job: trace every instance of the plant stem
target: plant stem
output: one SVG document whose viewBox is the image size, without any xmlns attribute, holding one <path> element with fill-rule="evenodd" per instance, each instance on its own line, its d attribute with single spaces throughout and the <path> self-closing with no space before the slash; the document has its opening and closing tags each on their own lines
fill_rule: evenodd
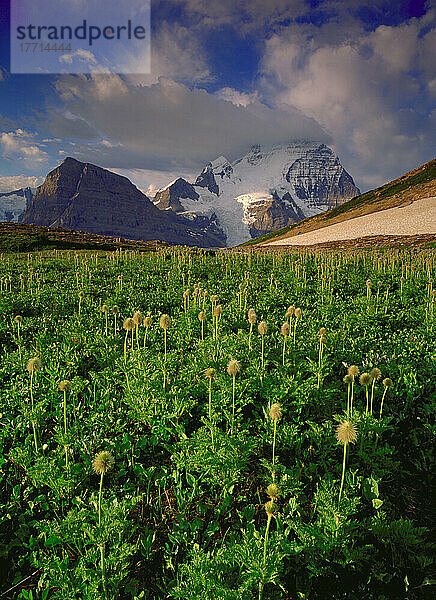
<svg viewBox="0 0 436 600">
<path fill-rule="evenodd" d="M 342 492 L 344 482 L 345 472 L 346 458 L 347 448 L 347 444 L 344 444 L 344 450 L 343 461 L 342 474 L 340 490 L 339 495 L 339 499 L 338 504 L 340 504 L 340 503 Z"/>
<path fill-rule="evenodd" d="M 275 473 L 274 469 L 275 461 L 275 453 L 276 435 L 277 423 L 277 419 L 274 419 L 274 423 L 273 442 L 272 463 L 273 468 L 272 475 L 273 481 L 275 478 Z"/>
<path fill-rule="evenodd" d="M 379 418 L 381 418 L 382 414 L 383 406 L 386 393 L 388 388 L 386 387 L 383 393 L 380 409 Z"/>
<path fill-rule="evenodd" d="M 102 487 L 104 474 L 102 473 L 101 472 L 99 491 L 98 511 L 98 524 L 100 527 L 101 523 L 101 507 Z"/>
</svg>

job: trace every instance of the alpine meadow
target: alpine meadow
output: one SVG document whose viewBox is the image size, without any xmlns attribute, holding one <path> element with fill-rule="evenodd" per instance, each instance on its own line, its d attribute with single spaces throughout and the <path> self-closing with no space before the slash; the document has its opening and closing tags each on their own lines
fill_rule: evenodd
<svg viewBox="0 0 436 600">
<path fill-rule="evenodd" d="M 169 247 L 147 252 L 50 250 L 4 254 L 0 263 L 1 353 L 0 475 L 1 489 L 0 567 L 6 577 L 0 590 L 2 597 L 24 600 L 174 599 L 235 600 L 336 599 L 431 599 L 435 581 L 430 495 L 434 471 L 434 407 L 436 396 L 435 294 L 436 256 L 434 248 L 360 250 L 218 251 Z"/>
</svg>

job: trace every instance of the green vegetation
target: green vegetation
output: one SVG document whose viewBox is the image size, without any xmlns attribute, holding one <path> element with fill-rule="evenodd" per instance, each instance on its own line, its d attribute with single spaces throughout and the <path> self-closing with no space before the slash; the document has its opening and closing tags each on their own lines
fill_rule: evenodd
<svg viewBox="0 0 436 600">
<path fill-rule="evenodd" d="M 411 252 L 231 254 L 168 249 L 152 253 L 101 253 L 51 252 L 5 255 L 0 266 L 0 596 L 13 600 L 222 600 L 363 600 L 433 599 L 436 577 L 429 497 L 435 466 L 434 450 L 436 385 L 435 300 L 436 253 L 432 250 Z"/>
</svg>

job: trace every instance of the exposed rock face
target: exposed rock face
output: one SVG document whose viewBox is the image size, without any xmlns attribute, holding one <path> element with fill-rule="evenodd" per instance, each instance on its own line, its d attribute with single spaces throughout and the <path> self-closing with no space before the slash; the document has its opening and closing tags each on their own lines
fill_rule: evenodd
<svg viewBox="0 0 436 600">
<path fill-rule="evenodd" d="M 200 175 L 196 179 L 195 185 L 202 188 L 206 188 L 212 193 L 219 195 L 219 188 L 216 182 L 212 163 L 208 163 Z"/>
<path fill-rule="evenodd" d="M 8 192 L 0 193 L 0 221 L 7 222 L 20 222 L 26 209 L 29 205 L 32 199 L 33 194 L 30 188 L 28 187 Z"/>
<path fill-rule="evenodd" d="M 106 235 L 110 235 L 139 240 L 159 240 L 186 245 L 196 245 L 204 247 L 222 245 L 219 239 L 213 236 L 211 228 L 207 234 L 204 227 L 198 227 L 194 221 L 189 221 L 170 210 L 163 212 L 156 208 L 151 201 L 126 178 L 89 163 L 83 163 L 68 157 L 61 165 L 48 174 L 44 183 L 38 187 L 31 203 L 24 215 L 23 222 L 41 225 L 61 227 Z"/>
<path fill-rule="evenodd" d="M 200 215 L 206 218 L 213 218 L 228 246 L 237 244 L 297 222 L 343 203 L 360 193 L 352 178 L 341 165 L 339 159 L 329 147 L 319 143 L 303 141 L 267 148 L 255 144 L 244 157 L 230 163 L 224 156 L 208 163 L 193 185 L 180 178 L 156 194 L 155 205 L 162 209 L 168 209 L 185 216 Z"/>
<path fill-rule="evenodd" d="M 194 186 L 182 178 L 179 178 L 161 190 L 158 191 L 154 198 L 154 205 L 158 207 L 161 210 L 165 210 L 169 208 L 176 212 L 184 210 L 180 202 L 181 198 L 196 200 L 199 200 L 199 195 L 195 190 Z"/>
</svg>

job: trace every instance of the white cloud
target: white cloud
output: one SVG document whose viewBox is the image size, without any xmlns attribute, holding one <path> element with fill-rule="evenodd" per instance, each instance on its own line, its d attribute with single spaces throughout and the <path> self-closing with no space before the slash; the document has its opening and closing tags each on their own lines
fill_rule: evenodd
<svg viewBox="0 0 436 600">
<path fill-rule="evenodd" d="M 95 144 L 88 143 L 76 147 L 77 157 L 97 161 L 104 166 L 123 168 L 144 168 L 152 170 L 196 170 L 207 161 L 223 154 L 230 158 L 240 156 L 254 143 L 274 144 L 303 138 L 328 141 L 328 137 L 314 120 L 289 107 L 285 110 L 271 110 L 256 100 L 246 106 L 237 106 L 201 89 L 192 89 L 171 80 L 160 78 L 159 83 L 148 86 L 131 86 L 117 76 L 92 75 L 88 76 L 64 76 L 59 79 L 56 86 L 66 117 L 57 113 L 54 117 L 50 116 L 47 124 L 53 136 L 62 136 L 70 126 L 73 119 L 82 125 L 86 131 L 83 140 L 95 138 Z M 111 148 L 101 143 L 102 138 L 119 147 Z"/>
<path fill-rule="evenodd" d="M 39 163 L 43 162 L 47 159 L 47 155 L 37 144 L 34 139 L 34 135 L 20 128 L 13 131 L 5 132 L 0 133 L 0 148 L 3 158 L 12 160 L 19 159 L 24 159 L 27 168 L 31 168 Z"/>
<path fill-rule="evenodd" d="M 428 118 L 433 104 L 426 89 L 432 90 L 431 72 L 435 61 L 428 63 L 429 38 L 434 41 L 434 30 L 427 31 L 428 14 L 421 19 L 414 19 L 397 27 L 382 26 L 371 32 L 365 32 L 357 22 L 351 28 L 351 32 L 337 26 L 335 35 L 326 38 L 322 30 L 316 37 L 312 27 L 292 27 L 268 39 L 262 66 L 264 92 L 279 105 L 285 103 L 295 106 L 318 122 L 331 133 L 337 150 L 345 165 L 363 188 L 381 184 L 433 157 L 434 141 Z M 328 23 L 325 27 L 331 31 L 332 25 Z"/>
<path fill-rule="evenodd" d="M 259 96 L 257 92 L 247 93 L 241 92 L 233 88 L 228 87 L 224 87 L 217 91 L 215 94 L 217 97 L 230 102 L 237 106 L 241 106 L 245 107 L 259 100 Z"/>
<path fill-rule="evenodd" d="M 73 64 L 73 60 L 77 58 L 81 62 L 96 65 L 97 61 L 93 53 L 84 49 L 80 48 L 73 53 L 64 54 L 59 56 L 59 62 L 71 65 Z"/>
<path fill-rule="evenodd" d="M 16 190 L 27 187 L 35 188 L 43 182 L 41 177 L 21 175 L 17 175 L 15 176 L 0 176 L 0 192 L 7 192 Z"/>
</svg>

